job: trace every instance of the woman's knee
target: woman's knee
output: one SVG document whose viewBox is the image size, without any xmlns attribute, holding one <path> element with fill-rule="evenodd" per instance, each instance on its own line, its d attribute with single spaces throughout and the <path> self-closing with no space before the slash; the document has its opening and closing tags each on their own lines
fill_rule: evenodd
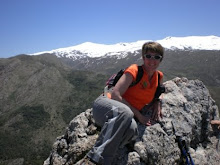
<svg viewBox="0 0 220 165">
<path fill-rule="evenodd" d="M 128 124 L 129 121 L 129 124 L 132 120 L 134 116 L 134 115 L 130 108 L 128 107 L 120 107 L 118 110 L 120 115 L 123 119 L 124 122 L 125 120 Z"/>
<path fill-rule="evenodd" d="M 128 106 L 124 106 L 123 108 L 122 106 L 122 110 L 123 112 L 127 117 L 132 119 L 134 117 L 134 113 L 132 111 Z"/>
</svg>

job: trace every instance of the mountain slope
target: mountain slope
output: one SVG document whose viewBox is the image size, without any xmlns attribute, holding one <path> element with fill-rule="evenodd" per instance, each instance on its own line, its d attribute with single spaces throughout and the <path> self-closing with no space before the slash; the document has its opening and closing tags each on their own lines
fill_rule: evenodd
<svg viewBox="0 0 220 165">
<path fill-rule="evenodd" d="M 74 71 L 70 68 L 62 63 L 56 56 L 49 55 L 39 56 L 30 56 L 23 55 L 15 57 L 0 60 L 0 114 L 0 160 L 19 158 L 25 158 L 25 164 L 42 164 L 42 162 L 45 158 L 55 137 L 60 135 L 66 126 L 73 117 L 81 112 L 80 110 L 83 109 L 90 108 L 93 100 L 101 93 L 104 82 L 105 81 L 104 76 L 100 76 L 91 72 L 86 71 Z"/>
</svg>

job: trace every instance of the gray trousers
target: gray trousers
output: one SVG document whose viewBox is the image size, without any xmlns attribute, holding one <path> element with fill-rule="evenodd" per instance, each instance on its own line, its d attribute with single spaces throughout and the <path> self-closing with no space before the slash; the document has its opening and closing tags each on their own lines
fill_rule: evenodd
<svg viewBox="0 0 220 165">
<path fill-rule="evenodd" d="M 105 96 L 100 96 L 94 101 L 93 110 L 93 116 L 97 125 L 101 126 L 103 128 L 102 129 L 98 138 L 95 144 L 88 154 L 86 155 L 89 157 L 94 161 L 100 164 L 105 165 L 110 165 L 114 158 L 115 154 L 117 151 L 119 147 L 123 146 L 133 140 L 135 140 L 138 134 L 137 124 L 133 117 L 134 115 L 130 108 L 126 105 L 122 103 L 115 100 L 110 99 Z"/>
</svg>

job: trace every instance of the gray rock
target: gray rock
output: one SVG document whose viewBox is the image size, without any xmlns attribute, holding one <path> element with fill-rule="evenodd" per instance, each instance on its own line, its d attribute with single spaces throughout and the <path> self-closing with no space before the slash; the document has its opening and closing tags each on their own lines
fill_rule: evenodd
<svg viewBox="0 0 220 165">
<path fill-rule="evenodd" d="M 186 78 L 178 78 L 165 82 L 166 92 L 163 96 L 163 118 L 160 122 L 148 127 L 140 124 L 138 124 L 139 133 L 140 133 L 133 146 L 129 146 L 127 145 L 119 150 L 113 164 L 136 165 L 150 164 L 154 165 L 171 164 L 180 164 L 182 158 L 180 149 L 176 140 L 177 136 L 181 136 L 185 141 L 189 148 L 189 151 L 195 164 L 200 165 L 206 165 L 204 164 L 215 165 L 220 164 L 220 154 L 216 149 L 219 137 L 219 130 L 209 124 L 211 119 L 219 119 L 219 112 L 214 100 L 211 97 L 208 90 L 202 82 L 198 80 L 189 80 Z M 92 109 L 89 109 L 80 114 L 72 120 L 66 130 L 66 134 L 60 137 L 58 137 L 54 144 L 50 155 L 47 160 L 45 160 L 44 165 L 49 165 L 74 164 L 79 160 L 83 158 L 85 154 L 89 151 L 94 144 L 98 136 L 100 128 L 96 126 L 92 117 Z M 150 115 L 151 111 L 149 109 L 146 115 Z"/>
</svg>

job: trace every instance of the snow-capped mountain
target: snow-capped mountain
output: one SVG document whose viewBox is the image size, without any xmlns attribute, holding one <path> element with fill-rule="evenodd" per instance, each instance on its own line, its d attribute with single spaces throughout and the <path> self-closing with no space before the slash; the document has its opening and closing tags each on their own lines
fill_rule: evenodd
<svg viewBox="0 0 220 165">
<path fill-rule="evenodd" d="M 220 37 L 214 36 L 190 36 L 188 37 L 168 37 L 162 40 L 158 40 L 157 42 L 158 42 L 164 47 L 168 49 L 187 49 L 204 50 L 220 50 Z"/>
<path fill-rule="evenodd" d="M 104 57 L 113 55 L 115 56 L 119 56 L 122 58 L 128 54 L 130 51 L 130 53 L 134 53 L 140 50 L 144 42 L 152 41 L 150 40 L 142 40 L 140 41 L 128 43 L 120 43 L 109 45 L 86 42 L 79 45 L 63 48 L 53 50 L 49 51 L 41 52 L 33 54 L 31 55 L 37 55 L 45 53 L 49 53 L 54 54 L 59 57 L 64 57 L 73 59 L 79 59 L 87 57 L 93 58 L 96 57 Z M 160 40 L 157 40 L 164 48 L 173 50 L 177 49 L 184 50 L 220 50 L 220 37 L 214 36 L 190 36 L 186 37 L 168 37 L 164 39 Z"/>
</svg>

